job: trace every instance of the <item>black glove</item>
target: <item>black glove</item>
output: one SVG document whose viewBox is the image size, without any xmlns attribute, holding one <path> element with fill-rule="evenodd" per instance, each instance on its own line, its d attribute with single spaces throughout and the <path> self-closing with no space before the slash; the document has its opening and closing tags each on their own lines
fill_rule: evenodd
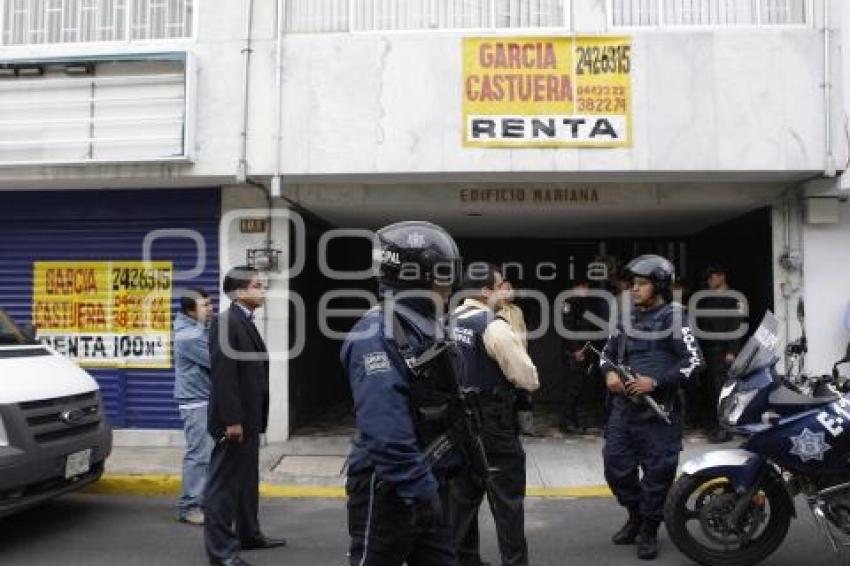
<svg viewBox="0 0 850 566">
<path fill-rule="evenodd" d="M 437 494 L 432 497 L 427 499 L 417 499 L 414 503 L 414 508 L 413 521 L 415 526 L 420 529 L 426 531 L 431 531 L 435 530 L 442 525 L 443 515 L 443 511 L 441 501 Z"/>
</svg>

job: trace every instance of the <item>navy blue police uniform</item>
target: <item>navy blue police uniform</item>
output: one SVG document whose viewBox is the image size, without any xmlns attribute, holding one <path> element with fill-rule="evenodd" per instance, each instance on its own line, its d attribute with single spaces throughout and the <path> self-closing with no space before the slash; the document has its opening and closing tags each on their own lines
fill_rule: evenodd
<svg viewBox="0 0 850 566">
<path fill-rule="evenodd" d="M 528 550 L 524 530 L 524 499 L 526 484 L 525 453 L 520 440 L 515 410 L 518 391 L 508 380 L 497 362 L 488 353 L 482 338 L 489 324 L 508 324 L 489 309 L 463 306 L 453 316 L 453 335 L 464 362 L 463 386 L 480 390 L 481 438 L 492 472 L 487 488 L 467 470 L 451 479 L 451 521 L 455 534 L 455 542 L 459 566 L 476 566 L 481 564 L 478 519 L 479 508 L 486 492 L 496 527 L 502 565 L 528 565 Z"/>
<path fill-rule="evenodd" d="M 347 485 L 351 565 L 449 565 L 455 563 L 451 534 L 446 515 L 439 525 L 424 528 L 417 522 L 417 514 L 423 503 L 440 499 L 443 510 L 447 509 L 447 486 L 444 474 L 431 468 L 424 455 L 424 446 L 418 434 L 411 407 L 411 372 L 393 334 L 392 315 L 388 321 L 384 308 L 376 307 L 363 316 L 353 328 L 342 348 L 341 359 L 346 369 L 353 397 L 358 432 L 349 455 Z M 399 299 L 392 307 L 410 348 L 409 355 L 418 356 L 434 342 L 439 329 L 431 305 L 421 301 Z"/>
<path fill-rule="evenodd" d="M 630 510 L 630 516 L 639 514 L 644 520 L 659 524 L 663 519 L 663 509 L 666 496 L 675 478 L 679 455 L 682 448 L 682 420 L 679 390 L 684 381 L 697 374 L 704 363 L 696 340 L 687 326 L 682 325 L 682 309 L 677 305 L 664 304 L 651 309 L 633 311 L 631 329 L 628 334 L 621 323 L 618 327 L 618 332 L 609 339 L 604 350 L 609 360 L 617 360 L 631 367 L 635 373 L 651 377 L 656 383 L 655 391 L 651 395 L 670 412 L 671 424 L 667 424 L 654 415 L 645 404 L 635 403 L 621 395 L 609 395 L 610 409 L 605 429 L 604 466 L 606 480 L 620 504 Z M 603 362 L 601 366 L 604 375 L 614 367 Z M 648 337 L 640 333 L 661 333 L 663 337 Z M 639 477 L 639 468 L 644 473 Z"/>
</svg>

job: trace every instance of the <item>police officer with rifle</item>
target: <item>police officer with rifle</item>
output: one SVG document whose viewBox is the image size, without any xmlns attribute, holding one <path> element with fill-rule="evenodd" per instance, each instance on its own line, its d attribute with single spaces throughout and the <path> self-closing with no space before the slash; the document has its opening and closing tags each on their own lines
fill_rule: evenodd
<svg viewBox="0 0 850 566">
<path fill-rule="evenodd" d="M 487 481 L 488 466 L 477 435 L 478 420 L 474 392 L 460 389 L 461 359 L 447 335 L 441 319 L 444 309 L 460 275 L 460 257 L 455 241 L 441 227 L 425 222 L 400 222 L 378 230 L 375 253 L 381 303 L 366 313 L 352 329 L 341 350 L 341 360 L 346 369 L 354 401 L 357 432 L 349 457 L 346 487 L 351 565 L 369 566 L 422 565 L 453 565 L 457 562 L 447 515 L 447 476 L 465 467 L 472 467 L 481 481 Z"/>
<path fill-rule="evenodd" d="M 684 323 L 681 306 L 671 304 L 674 269 L 668 260 L 656 255 L 643 255 L 631 261 L 626 268 L 626 274 L 632 284 L 631 293 L 633 307 L 621 317 L 616 333 L 610 337 L 600 357 L 600 364 L 609 393 L 609 413 L 605 428 L 604 467 L 606 480 L 618 501 L 628 512 L 628 521 L 611 539 L 617 545 L 638 543 L 637 554 L 640 559 L 655 559 L 658 554 L 657 530 L 663 518 L 664 500 L 675 478 L 682 441 L 682 421 L 679 385 L 698 374 L 704 364 L 696 339 Z"/>
</svg>

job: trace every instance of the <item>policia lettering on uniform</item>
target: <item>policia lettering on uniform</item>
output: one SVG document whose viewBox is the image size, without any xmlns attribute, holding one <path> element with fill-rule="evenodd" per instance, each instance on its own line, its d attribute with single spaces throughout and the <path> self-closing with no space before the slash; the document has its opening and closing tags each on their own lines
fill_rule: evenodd
<svg viewBox="0 0 850 566">
<path fill-rule="evenodd" d="M 630 325 L 619 324 L 617 331 L 608 341 L 603 352 L 608 359 L 630 366 L 639 377 L 626 388 L 611 363 L 602 362 L 601 367 L 609 392 L 608 415 L 605 427 L 604 466 L 606 480 L 620 504 L 628 510 L 628 521 L 612 538 L 615 544 L 638 543 L 637 554 L 640 559 L 655 559 L 658 553 L 657 530 L 663 518 L 664 500 L 675 478 L 679 455 L 682 448 L 682 421 L 679 390 L 684 381 L 699 373 L 704 364 L 701 352 L 689 329 L 681 326 L 683 315 L 679 306 L 669 304 L 674 273 L 672 264 L 661 256 L 645 255 L 635 259 L 626 266 L 626 274 L 632 282 L 633 306 Z M 637 402 L 642 395 L 651 395 L 670 415 L 671 424 L 665 423 L 652 412 L 646 403 Z"/>
</svg>

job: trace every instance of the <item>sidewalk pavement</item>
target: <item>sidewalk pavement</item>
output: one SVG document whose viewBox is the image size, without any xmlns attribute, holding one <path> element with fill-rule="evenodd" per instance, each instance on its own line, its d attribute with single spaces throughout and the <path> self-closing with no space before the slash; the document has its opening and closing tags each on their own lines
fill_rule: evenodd
<svg viewBox="0 0 850 566">
<path fill-rule="evenodd" d="M 270 444 L 262 448 L 260 456 L 261 494 L 265 497 L 344 497 L 344 476 L 342 472 L 351 439 L 347 436 L 292 437 L 287 443 Z M 611 495 L 604 481 L 602 461 L 603 438 L 589 434 L 564 437 L 522 437 L 527 456 L 527 491 L 529 496 L 544 497 L 606 497 Z M 182 448 L 116 447 L 107 462 L 104 478 L 91 488 L 90 492 L 150 495 L 167 495 L 179 493 L 182 455 Z M 695 456 L 711 450 L 737 447 L 736 441 L 720 445 L 709 444 L 703 435 L 689 433 L 685 437 L 680 465 Z"/>
</svg>

